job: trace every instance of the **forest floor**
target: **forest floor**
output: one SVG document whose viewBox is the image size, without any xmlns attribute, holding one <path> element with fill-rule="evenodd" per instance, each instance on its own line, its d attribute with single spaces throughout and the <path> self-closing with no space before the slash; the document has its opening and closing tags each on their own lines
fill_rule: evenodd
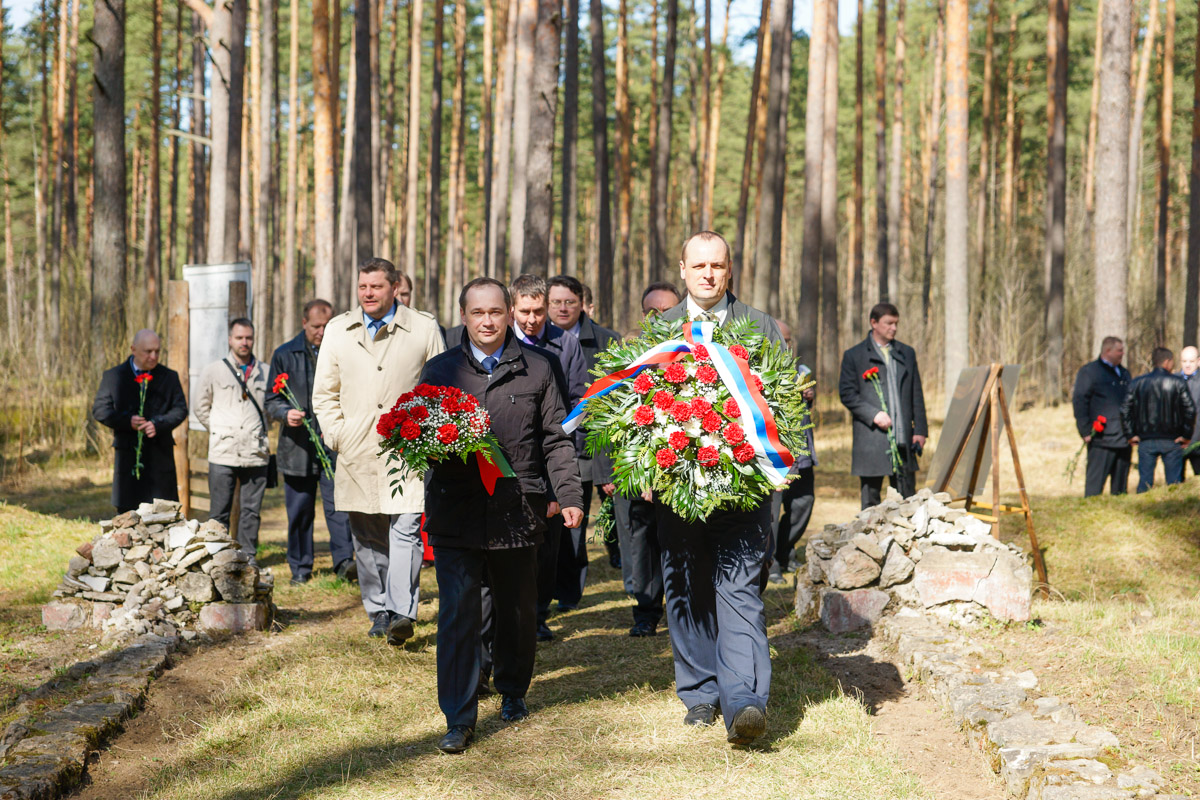
<svg viewBox="0 0 1200 800">
<path fill-rule="evenodd" d="M 539 648 L 528 722 L 503 726 L 495 696 L 482 700 L 478 740 L 463 757 L 444 757 L 433 748 L 444 727 L 436 702 L 435 653 L 436 583 L 431 569 L 422 575 L 422 604 L 415 638 L 400 650 L 364 637 L 367 625 L 355 587 L 331 576 L 328 552 L 318 552 L 317 579 L 303 587 L 289 586 L 284 558 L 285 516 L 276 499 L 265 508 L 259 560 L 276 571 L 279 623 L 269 632 L 192 648 L 153 685 L 147 707 L 92 765 L 81 798 L 444 797 L 706 797 L 736 792 L 768 797 L 1000 798 L 1004 793 L 980 757 L 937 708 L 920 696 L 873 647 L 851 635 L 826 647 L 792 621 L 790 588 L 771 586 L 766 597 L 773 657 L 770 727 L 761 747 L 730 748 L 719 730 L 686 729 L 673 687 L 669 638 L 632 639 L 625 635 L 631 621 L 619 577 L 594 545 L 587 597 L 579 609 L 551 618 L 558 639 Z M 1173 790 L 1200 796 L 1200 762 L 1195 751 L 1200 703 L 1200 479 L 1138 497 L 1082 500 L 1081 472 L 1070 487 L 1062 469 L 1078 442 L 1066 408 L 1018 411 L 1016 426 L 1039 536 L 1057 599 L 1035 602 L 1035 623 L 986 627 L 978 633 L 1004 665 L 1035 669 L 1045 691 L 1057 694 L 1118 735 L 1124 757 L 1160 771 Z M 33 471 L 0 490 L 0 722 L 16 695 L 87 655 L 97 639 L 89 634 L 46 634 L 37 615 L 76 544 L 93 536 L 92 522 L 108 515 L 109 466 L 97 459 Z M 818 430 L 817 504 L 812 527 L 848 520 L 858 509 L 858 483 L 849 473 L 849 425 L 830 424 Z M 1006 519 L 1005 538 L 1024 541 L 1023 526 Z"/>
</svg>

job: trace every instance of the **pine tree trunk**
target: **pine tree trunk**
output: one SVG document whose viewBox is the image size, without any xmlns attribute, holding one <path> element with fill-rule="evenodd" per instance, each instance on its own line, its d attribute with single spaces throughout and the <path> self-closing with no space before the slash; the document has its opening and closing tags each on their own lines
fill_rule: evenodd
<svg viewBox="0 0 1200 800">
<path fill-rule="evenodd" d="M 1086 151 L 1084 167 L 1084 186 L 1087 229 L 1089 234 L 1094 227 L 1095 195 L 1096 143 L 1097 136 L 1101 63 L 1103 46 L 1102 25 L 1104 0 L 1097 0 L 1093 66 L 1093 75 Z"/>
<path fill-rule="evenodd" d="M 712 0 L 704 0 L 703 65 L 702 92 L 703 100 L 702 127 L 702 139 L 700 146 L 699 229 L 708 230 L 712 223 L 712 200 L 707 179 L 710 148 L 709 141 L 716 135 L 713 126 L 713 100 L 711 83 L 713 73 L 711 28 L 712 24 Z"/>
<path fill-rule="evenodd" d="M 933 87 L 927 137 L 928 143 L 927 162 L 930 166 L 925 187 L 925 212 L 924 266 L 922 282 L 922 308 L 928 309 L 930 305 L 933 252 L 934 248 L 933 234 L 936 217 L 936 204 L 943 70 L 946 49 L 945 14 L 946 0 L 938 0 L 938 16 L 936 34 Z"/>
<path fill-rule="evenodd" d="M 749 206 L 749 198 L 755 150 L 759 100 L 766 44 L 766 38 L 769 27 L 770 0 L 762 2 L 760 22 L 757 33 L 756 57 L 752 75 L 740 187 L 736 236 L 733 259 L 733 284 L 735 291 L 740 291 L 745 262 L 744 258 Z M 812 68 L 810 63 L 810 88 L 812 85 Z M 656 204 L 652 194 L 651 205 Z M 825 0 L 816 0 L 819 4 Z M 806 153 L 813 152 L 806 148 Z"/>
<path fill-rule="evenodd" d="M 1170 175 L 1171 131 L 1173 120 L 1175 9 L 1175 0 L 1167 0 L 1165 13 L 1163 51 L 1159 100 L 1159 129 L 1158 150 L 1159 158 L 1158 187 L 1158 220 L 1156 248 L 1156 336 L 1158 344 L 1166 346 L 1169 319 L 1168 294 L 1168 277 L 1170 257 L 1169 229 L 1171 180 Z"/>
<path fill-rule="evenodd" d="M 125 107 L 124 98 L 125 12 L 124 0 L 108 0 L 96 5 L 92 39 L 95 44 L 93 106 L 94 167 L 96 195 L 106 199 L 94 207 L 93 214 L 91 330 L 97 334 L 91 337 L 93 361 L 105 361 L 120 351 L 125 334 L 126 262 Z"/>
<path fill-rule="evenodd" d="M 826 21 L 827 29 L 825 50 L 823 135 L 821 169 L 821 349 L 817 371 L 821 386 L 833 388 L 837 383 L 840 355 L 838 336 L 838 267 L 837 252 L 838 220 L 837 159 L 838 75 L 839 59 L 838 6 L 831 1 Z"/>
<path fill-rule="evenodd" d="M 512 118 L 512 186 L 509 213 L 509 263 L 512 276 L 524 265 L 525 223 L 527 200 L 531 118 L 533 101 L 532 83 L 536 58 L 535 46 L 538 12 L 538 0 L 519 0 L 516 39 L 516 67 L 514 75 L 514 100 Z"/>
<path fill-rule="evenodd" d="M 247 14 L 246 0 L 233 0 L 226 4 L 218 4 L 213 15 L 210 36 L 210 46 L 214 67 L 211 91 L 211 161 L 208 210 L 209 214 L 207 256 L 213 262 L 232 262 L 238 258 L 242 148 L 242 105 L 245 52 L 244 44 Z M 101 197 L 106 197 L 98 184 L 97 189 Z"/>
<path fill-rule="evenodd" d="M 659 83 L 658 60 L 659 46 L 659 0 L 651 0 L 651 15 L 650 26 L 651 40 L 650 81 L 648 147 L 650 170 L 646 180 L 648 196 L 642 263 L 642 285 L 646 286 L 655 280 L 657 273 L 654 260 L 656 240 L 653 234 L 654 216 L 657 203 L 657 192 L 654 168 L 658 158 L 657 151 L 658 147 Z M 735 269 L 733 284 L 737 288 L 738 273 Z"/>
<path fill-rule="evenodd" d="M 408 80 L 409 86 L 407 161 L 405 241 L 404 260 L 400 266 L 401 270 L 407 273 L 415 285 L 417 270 L 417 234 L 419 210 L 418 205 L 419 180 L 421 167 L 420 158 L 421 88 L 421 56 L 423 0 L 411 0 L 409 8 L 409 37 L 410 59 Z"/>
<path fill-rule="evenodd" d="M 1189 179 L 1189 217 L 1186 274 L 1186 286 L 1184 294 L 1184 311 L 1183 344 L 1196 344 L 1200 339 L 1200 223 L 1200 190 L 1200 113 L 1192 113 L 1191 160 Z M 1200 108 L 1200 69 L 1196 69 L 1193 76 L 1193 109 Z M 1194 52 L 1200 52 L 1200 26 L 1198 26 Z"/>
<path fill-rule="evenodd" d="M 1129 129 L 1128 170 L 1128 182 L 1126 200 L 1127 245 L 1131 252 L 1136 242 L 1138 215 L 1138 202 L 1141 190 L 1142 139 L 1151 57 L 1156 34 L 1158 0 L 1149 0 L 1150 11 L 1138 69 L 1132 121 Z"/>
<path fill-rule="evenodd" d="M 688 26 L 684 39 L 691 44 L 686 48 L 687 82 L 685 88 L 687 103 L 688 137 L 687 152 L 687 187 L 683 197 L 685 212 L 682 216 L 686 220 L 685 225 L 688 230 L 700 230 L 700 191 L 701 178 L 700 151 L 700 140 L 702 133 L 699 129 L 702 124 L 702 111 L 698 96 L 698 89 L 703 79 L 702 71 L 697 59 L 698 35 L 696 29 L 696 17 L 695 0 L 689 0 L 689 7 L 687 16 Z"/>
<path fill-rule="evenodd" d="M 506 245 L 508 217 L 509 187 L 512 162 L 512 130 L 516 66 L 517 29 L 519 17 L 519 0 L 509 0 L 508 7 L 502 69 L 500 79 L 501 89 L 496 110 L 496 127 L 499 133 L 494 155 L 495 163 L 495 175 L 492 187 L 491 220 L 489 234 L 489 276 L 502 280 L 508 274 Z"/>
<path fill-rule="evenodd" d="M 854 106 L 855 122 L 851 201 L 849 253 L 847 274 L 849 279 L 847 315 L 856 320 L 862 317 L 864 275 L 863 184 L 864 171 L 863 158 L 864 141 L 863 118 L 863 76 L 864 22 L 865 11 L 863 0 L 859 0 L 856 17 L 855 36 L 855 87 Z"/>
<path fill-rule="evenodd" d="M 396 114 L 396 69 L 398 54 L 400 0 L 393 0 L 388 51 L 388 69 L 383 98 L 380 167 L 378 178 L 383 205 L 382 228 L 376 233 L 381 243 L 381 258 L 395 260 L 393 234 L 394 227 L 391 223 L 392 210 L 394 206 L 392 152 L 395 136 Z M 485 104 L 490 100 L 489 92 L 484 91 Z"/>
<path fill-rule="evenodd" d="M 192 262 L 198 264 L 207 263 L 207 196 L 208 158 L 206 157 L 205 146 L 194 139 L 191 143 L 191 245 L 189 257 Z M 205 100 L 205 57 L 204 36 L 205 26 L 199 14 L 192 13 L 192 68 L 190 120 L 189 125 L 191 133 L 200 137 L 207 137 L 209 129 L 206 125 L 207 112 Z"/>
<path fill-rule="evenodd" d="M 1015 199 L 1014 188 L 1017 151 L 1016 143 L 1017 135 L 1015 84 L 1017 14 L 1014 9 L 1010 15 L 1008 45 L 1008 60 L 1006 78 L 1006 120 L 1005 170 L 1002 199 L 1002 209 L 1003 229 L 1010 244 L 1009 251 L 1011 256 L 1014 237 L 1012 229 L 1014 218 Z"/>
<path fill-rule="evenodd" d="M 1103 9 L 1103 42 L 1097 146 L 1095 245 L 1095 278 L 1093 324 L 1093 352 L 1099 352 L 1100 341 L 1107 336 L 1125 337 L 1127 330 L 1126 286 L 1128 267 L 1128 219 L 1127 194 L 1132 190 L 1129 185 L 1130 99 L 1130 16 L 1128 0 L 1106 0 Z"/>
<path fill-rule="evenodd" d="M 161 120 L 161 97 L 159 88 L 161 84 L 162 28 L 162 0 L 154 0 L 152 15 L 152 53 L 150 105 L 150 140 L 148 164 L 148 200 L 144 250 L 144 267 L 146 278 L 146 291 L 149 305 L 147 321 L 151 326 L 156 326 L 163 283 L 161 279 L 161 231 L 160 216 L 161 194 L 160 180 Z"/>
<path fill-rule="evenodd" d="M 335 301 L 338 305 L 345 303 L 352 305 L 355 299 L 350 296 L 354 291 L 356 235 L 356 214 L 355 203 L 357 195 L 354 191 L 356 145 L 355 110 L 359 93 L 358 74 L 356 66 L 357 42 L 352 34 L 349 52 L 350 67 L 347 85 L 346 102 L 347 111 L 341 138 L 338 201 L 336 206 L 337 218 L 334 247 Z"/>
<path fill-rule="evenodd" d="M 877 293 L 881 299 L 889 296 L 889 272 L 896 267 L 889 263 L 889 241 L 887 181 L 888 177 L 886 137 L 887 120 L 886 107 L 886 61 L 887 9 L 886 0 L 877 0 L 877 20 L 875 66 L 876 104 L 876 184 L 875 188 L 876 210 L 876 257 L 878 277 Z M 862 304 L 856 305 L 857 311 L 862 312 Z"/>
<path fill-rule="evenodd" d="M 565 274 L 575 276 L 578 271 L 578 122 L 579 100 L 579 0 L 566 0 L 567 13 L 564 20 L 565 60 L 562 155 L 562 206 L 560 271 Z"/>
<path fill-rule="evenodd" d="M 969 365 L 969 313 L 968 278 L 969 238 L 969 150 L 968 59 L 969 17 L 968 0 L 949 0 L 946 18 L 947 35 L 946 58 L 946 233 L 944 271 L 945 345 L 944 387 L 955 387 L 960 371 Z"/>
<path fill-rule="evenodd" d="M 440 304 L 443 282 L 439 271 L 441 264 L 440 248 L 441 242 L 441 172 L 444 42 L 444 3 L 436 3 L 434 12 L 433 37 L 433 52 L 431 76 L 431 100 L 427 176 L 425 242 L 425 307 L 435 314 Z"/>
<path fill-rule="evenodd" d="M 1048 139 L 1046 214 L 1045 331 L 1047 344 L 1045 380 L 1043 384 L 1043 397 L 1049 404 L 1056 404 L 1062 397 L 1062 364 L 1064 349 L 1064 299 L 1066 232 L 1066 112 L 1068 65 L 1068 0 L 1051 0 L 1048 18 L 1047 105 Z"/>
<path fill-rule="evenodd" d="M 655 256 L 653 266 L 656 274 L 666 274 L 670 266 L 670 260 L 667 242 L 667 212 L 669 203 L 669 173 L 671 146 L 672 110 L 676 48 L 676 35 L 678 15 L 678 0 L 667 0 L 666 29 L 666 40 L 664 46 L 664 66 L 658 102 L 658 127 L 654 169 L 655 194 L 654 225 Z"/>
<path fill-rule="evenodd" d="M 821 184 L 822 170 L 821 157 L 824 139 L 824 96 L 828 24 L 827 18 L 832 0 L 814 0 L 812 31 L 809 44 L 808 78 L 806 100 L 804 221 L 801 258 L 800 297 L 798 308 L 799 329 L 795 332 L 797 346 L 797 356 L 803 362 L 815 364 L 818 358 L 819 302 L 821 283 Z"/>
<path fill-rule="evenodd" d="M 353 168 L 355 219 L 356 265 L 375 255 L 375 198 L 377 187 L 373 188 L 378 150 L 376 132 L 374 101 L 372 89 L 377 77 L 377 56 L 373 56 L 372 26 L 377 14 L 376 6 L 377 0 L 356 0 L 355 7 L 356 74 L 357 92 L 353 109 L 355 137 Z M 352 287 L 349 294 L 354 295 L 355 291 Z M 347 274 L 355 274 L 352 268 Z"/>
<path fill-rule="evenodd" d="M 298 319 L 298 249 L 300 245 L 298 238 L 299 122 L 299 0 L 290 0 L 288 112 L 288 129 L 286 170 L 285 235 L 283 285 L 283 327 L 286 336 L 296 330 Z"/>
<path fill-rule="evenodd" d="M 261 73 L 258 81 L 259 95 L 253 99 L 258 109 L 256 194 L 253 267 L 259 279 L 254 295 L 255 319 L 258 323 L 260 339 L 266 339 L 271 329 L 270 320 L 271 309 L 274 304 L 271 290 L 273 271 L 271 267 L 272 167 L 272 143 L 274 128 L 272 117 L 274 106 L 273 78 L 275 70 L 274 18 L 273 7 L 276 0 L 259 0 L 259 66 Z"/>
<path fill-rule="evenodd" d="M 612 323 L 622 330 L 628 328 L 630 297 L 630 284 L 632 280 L 632 244 L 631 240 L 632 214 L 631 202 L 632 186 L 631 140 L 633 135 L 632 112 L 630 104 L 629 81 L 628 9 L 626 0 L 619 0 L 617 30 L 617 43 L 615 63 L 616 159 L 617 185 L 617 249 L 619 256 L 615 268 Z"/>
<path fill-rule="evenodd" d="M 50 264 L 49 337 L 51 351 L 57 354 L 61 341 L 62 249 L 63 196 L 64 178 L 63 160 L 66 108 L 66 92 L 67 52 L 69 36 L 70 0 L 59 0 L 57 15 L 58 29 L 55 48 L 56 57 L 53 75 L 53 98 L 54 106 L 52 126 L 51 161 L 53 168 L 52 198 L 49 237 L 51 248 Z"/>
<path fill-rule="evenodd" d="M 18 307 L 18 285 L 12 234 L 8 160 L 4 137 L 3 86 L 0 81 L 0 164 L 3 170 L 4 198 L 4 236 L 5 244 L 4 261 L 7 341 L 9 347 L 13 349 L 17 347 L 19 332 Z M 5 33 L 3 5 L 0 1 L 0 76 L 4 70 L 4 59 L 3 42 Z"/>
<path fill-rule="evenodd" d="M 593 147 L 595 172 L 596 237 L 598 241 L 594 251 L 597 255 L 595 295 L 597 316 L 610 321 L 613 317 L 613 251 L 611 235 L 611 203 L 609 185 L 609 156 L 607 130 L 607 103 L 603 8 L 601 0 L 589 0 L 589 29 L 591 41 L 591 80 Z"/>
<path fill-rule="evenodd" d="M 994 53 L 996 12 L 995 0 L 989 0 L 985 39 L 983 78 L 983 86 L 981 94 L 981 123 L 978 198 L 976 221 L 976 241 L 975 262 L 972 266 L 974 293 L 978 307 L 982 308 L 984 303 L 988 253 L 988 228 L 987 224 L 990 193 L 994 107 Z"/>
<path fill-rule="evenodd" d="M 893 94 L 893 109 L 890 174 L 887 186 L 888 222 L 888 265 L 886 286 L 880 285 L 880 297 L 900 306 L 899 292 L 902 256 L 901 247 L 901 205 L 902 160 L 904 156 L 904 107 L 903 98 L 906 49 L 905 17 L 906 7 L 905 0 L 897 0 L 894 67 L 895 79 Z"/>
<path fill-rule="evenodd" d="M 707 129 L 706 144 L 704 184 L 703 192 L 706 199 L 706 207 L 702 209 L 706 227 L 711 227 L 713 216 L 713 195 L 715 187 L 716 167 L 725 79 L 728 59 L 728 52 L 727 48 L 732 0 L 727 0 L 725 8 L 725 21 L 722 34 L 720 50 L 716 70 L 716 82 Z"/>
<path fill-rule="evenodd" d="M 778 288 L 772 285 L 772 266 L 778 262 L 781 237 L 780 229 L 784 199 L 781 190 L 782 169 L 786 159 L 786 118 L 788 107 L 790 36 L 791 0 L 774 0 L 770 10 L 770 20 L 772 45 L 767 83 L 766 122 L 765 140 L 761 162 L 765 165 L 763 187 L 760 193 L 757 214 L 755 264 L 752 304 L 759 309 L 769 310 L 772 290 L 777 294 Z"/>
<path fill-rule="evenodd" d="M 313 167 L 314 249 L 312 270 L 315 296 L 336 302 L 334 265 L 335 249 L 335 134 L 336 118 L 334 100 L 336 89 L 330 69 L 330 38 L 328 0 L 313 0 L 312 62 L 314 94 L 314 112 Z"/>
<path fill-rule="evenodd" d="M 368 21 L 369 55 L 369 110 L 370 166 L 364 177 L 371 200 L 371 212 L 370 223 L 371 243 L 370 252 L 372 256 L 380 256 L 386 248 L 382 241 L 386 238 L 384 223 L 384 194 L 383 185 L 378 179 L 383 172 L 382 163 L 382 127 L 384 123 L 381 95 L 380 37 L 387 0 L 373 0 L 371 15 Z"/>
<path fill-rule="evenodd" d="M 178 192 L 180 139 L 179 135 L 171 135 L 170 140 L 170 174 L 168 194 L 166 232 L 167 274 L 173 279 L 176 275 L 177 253 L 178 205 Z M 172 110 L 172 127 L 176 132 L 181 129 L 183 86 L 183 3 L 178 3 L 176 17 L 175 68 L 173 84 L 175 91 L 175 99 Z"/>
<path fill-rule="evenodd" d="M 561 51 L 561 6 L 559 0 L 537 0 L 533 66 L 530 89 L 531 104 L 529 126 L 526 196 L 521 267 L 523 272 L 546 274 L 550 272 L 553 256 L 553 164 Z"/>
<path fill-rule="evenodd" d="M 452 94 L 452 111 L 450 136 L 448 218 L 450 226 L 446 251 L 444 272 L 447 283 L 446 299 L 449 300 L 464 258 L 464 232 L 461 226 L 462 209 L 459 195 L 463 188 L 461 184 L 465 149 L 465 117 L 464 110 L 465 94 L 467 9 L 465 0 L 458 0 L 455 4 L 454 25 L 455 79 Z"/>
</svg>

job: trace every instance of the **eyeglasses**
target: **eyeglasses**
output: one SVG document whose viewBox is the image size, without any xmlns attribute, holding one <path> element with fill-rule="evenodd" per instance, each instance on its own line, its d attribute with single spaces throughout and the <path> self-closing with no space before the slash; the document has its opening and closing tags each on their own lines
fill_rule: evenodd
<svg viewBox="0 0 1200 800">
<path fill-rule="evenodd" d="M 570 308 L 579 307 L 581 304 L 579 300 L 575 299 L 557 299 L 549 302 L 549 306 L 553 308 Z"/>
</svg>

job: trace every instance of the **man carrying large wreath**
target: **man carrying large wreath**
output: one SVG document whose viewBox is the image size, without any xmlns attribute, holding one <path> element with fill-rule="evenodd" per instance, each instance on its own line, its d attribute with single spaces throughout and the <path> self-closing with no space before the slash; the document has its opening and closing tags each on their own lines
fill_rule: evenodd
<svg viewBox="0 0 1200 800">
<path fill-rule="evenodd" d="M 689 725 L 712 726 L 718 713 L 724 717 L 729 743 L 746 745 L 764 734 L 771 670 L 763 603 L 759 591 L 770 528 L 770 498 L 749 511 L 717 509 L 703 521 L 686 521 L 656 497 L 655 502 L 663 564 L 666 610 L 674 654 L 676 691 L 688 710 L 684 720 Z M 664 320 L 710 321 L 722 326 L 743 318 L 758 323 L 757 332 L 772 342 L 784 342 L 776 322 L 767 314 L 742 303 L 728 290 L 732 267 L 730 246 L 721 235 L 707 230 L 690 237 L 683 245 L 679 267 L 688 292 L 684 300 L 661 315 Z"/>
</svg>

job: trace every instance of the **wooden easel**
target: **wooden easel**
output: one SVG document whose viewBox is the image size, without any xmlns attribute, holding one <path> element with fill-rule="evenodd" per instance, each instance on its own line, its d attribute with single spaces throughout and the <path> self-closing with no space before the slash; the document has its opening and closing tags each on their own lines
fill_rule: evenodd
<svg viewBox="0 0 1200 800">
<path fill-rule="evenodd" d="M 1019 513 L 1024 515 L 1036 571 L 1044 589 L 1049 583 L 1043 557 L 1038 544 L 1011 419 L 1002 382 L 1004 365 L 993 363 L 972 421 L 959 441 L 954 443 L 954 455 L 950 469 L 941 484 L 933 487 L 935 492 L 946 491 L 952 481 L 974 432 L 979 426 L 990 432 L 992 503 L 974 502 L 975 491 L 978 486 L 984 451 L 982 444 L 977 448 L 963 497 L 954 497 L 951 502 L 964 501 L 966 511 L 981 520 L 991 523 L 993 536 L 998 537 L 1000 516 Z M 1019 507 L 1000 504 L 1000 435 L 1001 419 L 1006 432 L 1021 503 Z M 972 505 L 990 512 L 985 514 L 972 510 Z"/>
</svg>

